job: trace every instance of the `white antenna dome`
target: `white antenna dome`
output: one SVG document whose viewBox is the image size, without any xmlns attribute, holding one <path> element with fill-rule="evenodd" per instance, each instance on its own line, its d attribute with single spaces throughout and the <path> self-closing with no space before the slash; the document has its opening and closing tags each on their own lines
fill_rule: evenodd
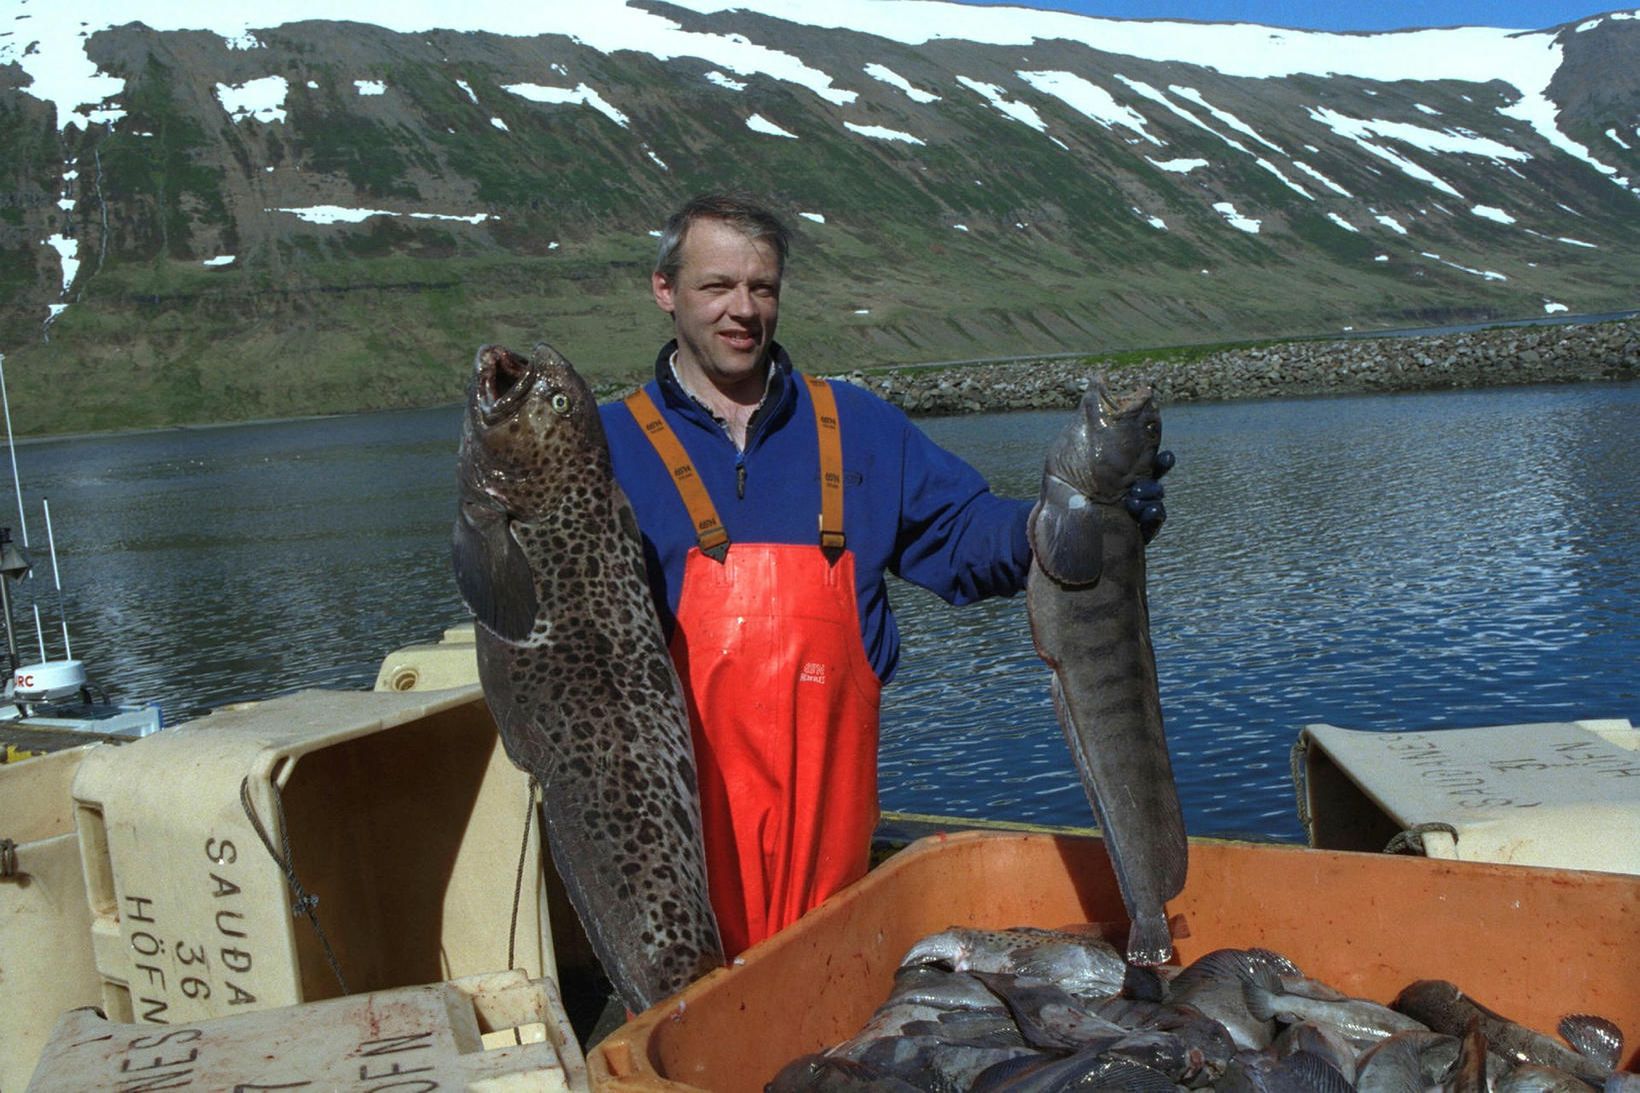
<svg viewBox="0 0 1640 1093">
<path fill-rule="evenodd" d="M 73 659 L 20 666 L 14 674 L 14 696 L 25 701 L 54 701 L 77 696 L 86 683 L 87 677 L 83 662 Z"/>
</svg>

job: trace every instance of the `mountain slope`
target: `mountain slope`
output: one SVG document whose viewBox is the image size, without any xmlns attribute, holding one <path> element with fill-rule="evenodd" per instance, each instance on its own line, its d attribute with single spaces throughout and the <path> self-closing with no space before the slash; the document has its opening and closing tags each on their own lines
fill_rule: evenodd
<svg viewBox="0 0 1640 1093">
<path fill-rule="evenodd" d="M 277 26 L 249 7 L 130 0 L 113 27 L 93 0 L 24 1 L 0 45 L 0 340 L 24 432 L 122 427 L 453 401 L 478 343 L 549 338 L 590 373 L 636 375 L 667 331 L 646 295 L 655 231 L 668 209 L 696 190 L 739 184 L 782 210 L 797 235 L 781 336 L 815 367 L 1122 348 L 1634 307 L 1640 252 L 1640 22 L 1628 11 L 1534 33 L 1468 28 L 1347 36 L 1250 26 L 1101 20 L 1048 12 L 897 0 L 839 0 L 797 22 L 785 4 L 590 0 L 523 13 L 483 0 L 432 19 L 411 4 L 287 2 Z"/>
</svg>

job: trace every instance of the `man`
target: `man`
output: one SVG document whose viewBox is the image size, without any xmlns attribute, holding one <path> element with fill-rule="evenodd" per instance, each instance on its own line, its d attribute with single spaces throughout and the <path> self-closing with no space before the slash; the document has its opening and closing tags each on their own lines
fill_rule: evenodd
<svg viewBox="0 0 1640 1093">
<path fill-rule="evenodd" d="M 787 925 L 867 870 L 870 835 L 878 819 L 876 780 L 880 688 L 894 673 L 900 647 L 883 574 L 890 571 L 957 604 L 1023 590 L 1031 561 L 1025 526 L 1031 502 L 996 498 L 976 470 L 930 441 L 903 413 L 861 388 L 802 377 L 774 339 L 788 236 L 771 213 L 736 195 L 703 195 L 688 202 L 667 222 L 651 284 L 656 302 L 672 319 L 675 337 L 658 353 L 655 378 L 625 402 L 601 407 L 616 476 L 632 502 L 645 543 L 656 600 L 690 704 L 712 898 L 728 956 Z"/>
</svg>

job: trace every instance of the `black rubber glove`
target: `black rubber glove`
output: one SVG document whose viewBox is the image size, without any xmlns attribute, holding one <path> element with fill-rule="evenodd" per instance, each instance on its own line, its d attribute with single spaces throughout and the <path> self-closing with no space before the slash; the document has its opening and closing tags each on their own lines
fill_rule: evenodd
<svg viewBox="0 0 1640 1093">
<path fill-rule="evenodd" d="M 1144 542 L 1148 544 L 1160 530 L 1167 518 L 1163 499 L 1166 492 L 1159 481 L 1173 466 L 1176 460 L 1172 451 L 1159 451 L 1154 460 L 1155 477 L 1137 479 L 1131 484 L 1123 501 L 1124 506 L 1138 523 Z"/>
</svg>

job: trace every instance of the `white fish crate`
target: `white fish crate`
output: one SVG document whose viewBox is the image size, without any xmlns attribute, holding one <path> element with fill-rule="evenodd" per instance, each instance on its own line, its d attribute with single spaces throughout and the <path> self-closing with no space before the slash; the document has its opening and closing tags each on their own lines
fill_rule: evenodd
<svg viewBox="0 0 1640 1093">
<path fill-rule="evenodd" d="M 1294 770 L 1299 810 L 1312 846 L 1326 849 L 1372 851 L 1407 848 L 1433 858 L 1640 874 L 1640 731 L 1622 719 L 1403 732 L 1360 731 L 1323 724 L 1306 725 L 1295 748 Z"/>
<path fill-rule="evenodd" d="M 81 760 L 96 745 L 85 745 L 0 765 L 0 836 L 15 844 L 0 872 L 0 966 L 0 1091 L 23 1089 L 58 1014 L 68 1009 L 97 1003 L 102 987 L 92 957 L 90 933 L 91 915 L 86 903 L 79 843 L 73 826 L 70 786 Z"/>
<path fill-rule="evenodd" d="M 545 1093 L 583 1093 L 588 1087 L 584 1061 L 552 981 L 513 971 L 163 1027 L 111 1022 L 89 1009 L 74 1010 L 59 1021 L 28 1089 L 32 1093 L 89 1093 L 113 1089 L 392 1089 L 406 1091 L 447 1089 L 530 1090 Z"/>
<path fill-rule="evenodd" d="M 506 969 L 512 937 L 514 966 L 536 977 L 555 974 L 538 824 L 524 830 L 531 802 L 526 778 L 507 760 L 481 692 L 472 687 L 421 694 L 307 691 L 219 712 L 122 747 L 96 748 L 83 762 L 72 787 L 103 1007 L 110 1020 L 171 1024 Z M 523 852 L 516 935 L 511 920 Z"/>
</svg>

